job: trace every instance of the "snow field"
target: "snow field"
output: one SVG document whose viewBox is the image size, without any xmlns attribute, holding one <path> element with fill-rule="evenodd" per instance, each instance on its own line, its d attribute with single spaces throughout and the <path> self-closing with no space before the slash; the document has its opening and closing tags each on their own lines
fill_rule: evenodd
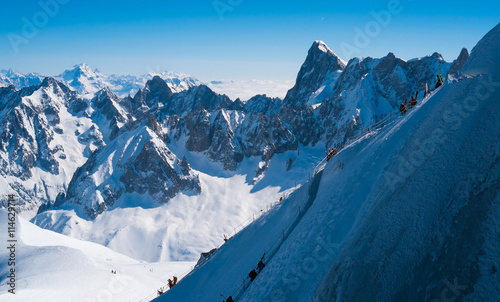
<svg viewBox="0 0 500 302">
<path fill-rule="evenodd" d="M 194 262 L 177 262 L 149 263 L 142 261 L 138 261 L 112 251 L 98 244 L 75 239 L 40 228 L 17 216 L 16 230 L 18 242 L 16 244 L 16 296 L 7 292 L 6 275 L 2 275 L 0 279 L 0 301 L 80 301 L 85 302 L 96 301 L 138 301 L 166 285 L 168 279 L 175 275 L 179 275 L 193 266 Z M 8 249 L 2 248 L 0 254 L 0 268 L 2 272 L 7 272 Z M 4 209 L 0 209 L 0 225 L 7 225 L 7 213 Z M 116 270 L 117 274 L 112 274 L 110 270 Z M 2 242 L 6 242 L 6 238 L 2 237 Z"/>
</svg>

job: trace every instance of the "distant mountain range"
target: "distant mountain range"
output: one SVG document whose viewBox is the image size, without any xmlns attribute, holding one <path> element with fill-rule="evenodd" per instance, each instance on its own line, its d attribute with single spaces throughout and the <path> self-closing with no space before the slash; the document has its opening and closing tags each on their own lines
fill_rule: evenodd
<svg viewBox="0 0 500 302">
<path fill-rule="evenodd" d="M 34 213 L 56 207 L 74 205 L 82 217 L 94 218 L 107 209 L 124 205 L 132 194 L 140 194 L 157 203 L 165 203 L 179 192 L 188 191 L 195 194 L 201 190 L 196 173 L 185 158 L 186 154 L 199 154 L 211 162 L 219 163 L 225 171 L 235 171 L 244 158 L 260 158 L 261 164 L 245 172 L 257 182 L 266 171 L 274 155 L 305 147 L 326 148 L 343 142 L 362 129 L 382 119 L 406 98 L 423 88 L 422 83 L 434 85 L 436 74 L 447 75 L 452 64 L 444 61 L 439 53 L 407 62 L 397 58 L 391 53 L 380 59 L 356 58 L 344 63 L 324 42 L 316 41 L 312 45 L 300 70 L 294 87 L 290 89 L 284 99 L 258 95 L 245 102 L 218 94 L 192 77 L 174 73 L 151 74 L 140 77 L 124 76 L 105 76 L 82 63 L 54 78 L 44 78 L 37 74 L 23 75 L 12 70 L 1 72 L 0 105 L 0 150 L 1 180 L 4 186 L 22 197 L 21 209 Z M 465 62 L 463 56 L 455 65 Z M 176 154 L 170 149 L 175 146 Z"/>
<path fill-rule="evenodd" d="M 119 75 L 105 75 L 91 68 L 86 64 L 79 64 L 57 76 L 53 77 L 81 95 L 95 94 L 100 90 L 106 87 L 115 94 L 120 97 L 125 97 L 129 95 L 134 95 L 137 91 L 145 86 L 146 82 L 157 75 L 164 79 L 171 90 L 175 92 L 179 92 L 201 84 L 201 82 L 190 76 L 181 73 L 166 71 L 155 73 L 150 73 L 141 76 Z M 36 73 L 32 73 L 25 75 L 14 70 L 10 69 L 0 71 L 0 87 L 12 85 L 19 89 L 29 86 L 41 84 L 44 76 Z"/>
</svg>

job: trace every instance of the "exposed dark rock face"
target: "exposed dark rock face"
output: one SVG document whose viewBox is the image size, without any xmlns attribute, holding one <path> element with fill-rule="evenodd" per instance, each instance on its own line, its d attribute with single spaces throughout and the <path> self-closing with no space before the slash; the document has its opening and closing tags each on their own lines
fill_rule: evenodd
<svg viewBox="0 0 500 302">
<path fill-rule="evenodd" d="M 244 107 L 245 103 L 242 102 L 240 98 L 238 98 L 228 106 L 229 111 L 230 110 L 235 110 L 242 111 Z"/>
<path fill-rule="evenodd" d="M 195 110 L 189 113 L 183 120 L 186 128 L 189 133 L 189 138 L 186 143 L 186 148 L 190 151 L 201 152 L 207 150 L 211 144 L 211 124 L 209 118 L 209 113 L 204 109 L 198 109 L 200 110 Z"/>
<path fill-rule="evenodd" d="M 120 131 L 125 125 L 131 121 L 133 121 L 133 117 L 120 106 L 120 99 L 115 95 L 109 90 L 109 89 L 105 88 L 98 92 L 91 102 L 95 110 L 91 116 L 93 120 L 98 120 L 102 116 L 110 123 L 106 126 L 109 128 L 109 139 L 112 140 L 118 135 Z"/>
<path fill-rule="evenodd" d="M 68 205 L 73 205 L 81 210 L 81 214 L 87 218 L 93 219 L 103 212 L 111 208 L 124 205 L 132 199 L 136 199 L 135 203 L 140 204 L 142 199 L 150 198 L 156 203 L 160 204 L 165 203 L 181 191 L 196 193 L 201 193 L 201 187 L 198 177 L 191 169 L 185 158 L 181 161 L 170 151 L 159 137 L 147 126 L 143 126 L 122 134 L 115 139 L 112 144 L 102 147 L 91 155 L 87 162 L 75 172 L 66 194 L 60 195 L 55 206 Z"/>
<path fill-rule="evenodd" d="M 131 193 L 147 194 L 153 197 L 160 203 L 165 203 L 181 191 L 185 190 L 200 193 L 201 189 L 198 178 L 191 175 L 191 170 L 184 157 L 180 171 L 168 161 L 176 157 L 168 149 L 159 147 L 153 141 L 147 141 L 142 150 L 135 159 L 128 163 L 125 172 L 119 179 L 123 183 L 126 192 Z"/>
<path fill-rule="evenodd" d="M 264 95 L 256 95 L 246 102 L 242 110 L 248 113 L 262 113 L 266 115 L 270 115 L 276 113 L 278 113 L 280 109 L 283 105 L 283 101 L 278 98 L 271 98 Z"/>
<path fill-rule="evenodd" d="M 283 107 L 280 111 L 279 115 L 284 122 L 296 138 L 300 144 L 305 145 L 305 146 L 310 145 L 314 146 L 321 138 L 321 130 L 320 125 L 314 114 L 312 107 L 308 107 L 300 108 L 293 109 L 288 107 Z"/>
<path fill-rule="evenodd" d="M 469 53 L 467 49 L 463 48 L 460 53 L 458 57 L 452 64 L 449 71 L 448 76 L 449 79 L 453 80 L 456 75 L 463 66 L 468 59 L 469 57 Z"/>
<path fill-rule="evenodd" d="M 200 85 L 174 95 L 166 102 L 160 112 L 161 112 L 162 116 L 167 115 L 171 115 L 184 116 L 188 114 L 192 111 L 201 108 L 211 111 L 221 108 L 226 108 L 233 102 L 225 95 L 219 95 L 214 92 L 208 87 L 204 85 Z"/>
<path fill-rule="evenodd" d="M 172 92 L 164 80 L 157 76 L 156 75 L 153 79 L 148 81 L 144 89 L 136 94 L 135 98 L 138 98 L 138 103 L 145 104 L 149 108 L 153 110 L 158 110 L 159 104 L 165 104 L 169 99 L 172 95 Z"/>
</svg>

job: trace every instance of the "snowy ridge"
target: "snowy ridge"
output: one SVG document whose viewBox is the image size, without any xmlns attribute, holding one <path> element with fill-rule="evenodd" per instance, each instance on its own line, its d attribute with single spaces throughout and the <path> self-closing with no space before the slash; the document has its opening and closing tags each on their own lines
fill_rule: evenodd
<svg viewBox="0 0 500 302">
<path fill-rule="evenodd" d="M 462 285 L 456 287 L 459 297 L 467 301 L 496 301 L 500 295 L 497 285 L 499 278 L 498 268 L 499 250 L 497 213 L 500 205 L 500 192 L 498 184 L 500 177 L 500 139 L 491 131 L 500 127 L 497 113 L 499 109 L 498 69 L 488 69 L 486 74 L 446 85 L 395 122 L 350 145 L 328 162 L 323 172 L 314 202 L 276 254 L 238 301 L 258 301 L 281 300 L 292 301 L 335 300 L 358 301 L 366 299 L 401 301 L 412 299 L 423 300 L 438 299 L 447 283 Z M 273 244 L 308 193 L 306 186 L 227 242 L 217 254 L 157 301 L 181 300 L 185 301 L 220 301 L 220 292 L 227 296 L 235 291 L 261 257 Z M 500 49 L 487 43 L 489 51 L 479 47 L 475 50 L 486 58 Z M 483 40 L 499 41 L 491 38 L 500 32 L 500 25 Z M 459 116 L 454 111 L 458 108 L 463 115 Z M 477 90 L 485 85 L 490 89 Z"/>
</svg>

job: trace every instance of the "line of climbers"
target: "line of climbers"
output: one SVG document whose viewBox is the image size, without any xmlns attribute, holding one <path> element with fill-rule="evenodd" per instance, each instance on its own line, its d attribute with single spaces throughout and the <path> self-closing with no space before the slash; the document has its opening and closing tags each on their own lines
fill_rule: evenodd
<svg viewBox="0 0 500 302">
<path fill-rule="evenodd" d="M 400 106 L 400 111 L 403 116 L 408 110 L 412 108 L 417 104 L 418 92 L 418 90 L 415 95 L 414 97 L 412 94 L 410 104 L 408 104 L 408 99 L 406 98 L 403 104 L 402 102 Z M 407 106 L 409 105 L 410 107 Z"/>
<path fill-rule="evenodd" d="M 404 102 L 400 104 L 400 108 L 399 109 L 402 115 L 403 115 L 410 109 L 417 105 L 417 102 L 419 90 L 418 92 L 417 90 L 414 97 L 412 94 L 411 99 L 409 105 L 407 97 Z M 326 160 L 328 161 L 339 152 L 339 148 L 340 147 L 336 146 L 333 148 L 329 148 L 326 152 L 325 150 L 326 156 Z M 438 89 L 441 85 L 445 84 L 443 79 L 442 74 L 440 74 L 435 77 L 437 77 L 437 81 L 434 89 Z M 424 89 L 424 100 L 431 92 L 428 83 L 422 83 L 422 85 Z"/>
<path fill-rule="evenodd" d="M 265 252 L 259 261 L 256 268 L 249 272 L 248 277 L 249 277 L 251 282 L 253 282 L 256 278 L 262 271 L 266 265 L 265 264 L 265 254 L 266 256 Z M 231 295 L 226 299 L 222 301 L 224 302 L 234 302 L 234 301 Z M 220 295 L 224 298 L 225 298 L 223 294 Z"/>
<path fill-rule="evenodd" d="M 168 283 L 169 289 L 173 288 L 177 283 L 178 279 L 177 276 L 173 276 L 173 281 L 172 279 L 168 279 Z M 157 291 L 157 296 L 158 296 L 162 295 L 165 291 L 165 288 L 163 287 L 158 290 Z"/>
<path fill-rule="evenodd" d="M 406 98 L 404 102 L 400 104 L 400 109 L 399 109 L 402 115 L 404 115 L 408 110 L 412 108 L 417 104 L 418 92 L 418 90 L 415 95 L 416 96 L 411 96 L 409 107 L 408 106 L 408 99 Z M 441 74 L 440 74 L 435 77 L 437 77 L 437 81 L 435 87 L 435 89 L 437 89 L 442 85 L 445 83 Z M 425 98 L 430 94 L 431 90 L 429 89 L 429 85 L 426 83 L 421 83 L 424 88 L 424 98 Z"/>
</svg>

